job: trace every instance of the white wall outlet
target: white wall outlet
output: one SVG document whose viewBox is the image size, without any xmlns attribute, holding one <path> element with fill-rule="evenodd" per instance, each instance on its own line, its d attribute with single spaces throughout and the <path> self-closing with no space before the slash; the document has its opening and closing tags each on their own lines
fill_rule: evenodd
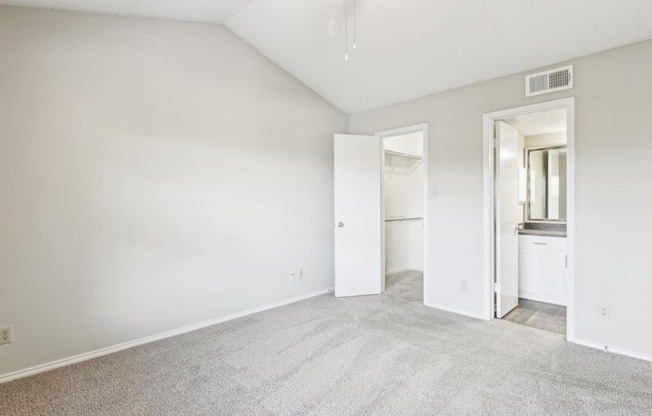
<svg viewBox="0 0 652 416">
<path fill-rule="evenodd" d="M 299 268 L 301 269 L 298 269 L 298 279 L 303 279 L 304 277 L 304 273 L 303 268 Z"/>
<path fill-rule="evenodd" d="M 469 284 L 468 280 L 461 280 L 460 285 L 461 290 L 467 292 L 469 291 Z"/>
<path fill-rule="evenodd" d="M 607 305 L 600 305 L 599 308 L 599 317 L 604 320 L 609 320 L 610 318 L 610 307 Z"/>
<path fill-rule="evenodd" d="M 295 271 L 293 270 L 289 270 L 288 276 L 290 281 L 295 279 Z"/>
<path fill-rule="evenodd" d="M 0 327 L 0 345 L 9 343 L 13 342 L 12 326 L 2 326 L 4 327 Z"/>
</svg>

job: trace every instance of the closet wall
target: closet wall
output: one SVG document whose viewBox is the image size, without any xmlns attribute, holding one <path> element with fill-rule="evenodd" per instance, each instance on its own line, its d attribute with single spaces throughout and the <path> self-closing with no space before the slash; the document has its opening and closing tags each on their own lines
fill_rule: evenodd
<svg viewBox="0 0 652 416">
<path fill-rule="evenodd" d="M 384 144 L 385 154 L 384 179 L 385 213 L 385 266 L 386 274 L 407 270 L 423 270 L 423 165 L 422 161 L 423 151 L 423 140 L 422 133 L 414 133 L 407 135 L 385 138 Z"/>
</svg>

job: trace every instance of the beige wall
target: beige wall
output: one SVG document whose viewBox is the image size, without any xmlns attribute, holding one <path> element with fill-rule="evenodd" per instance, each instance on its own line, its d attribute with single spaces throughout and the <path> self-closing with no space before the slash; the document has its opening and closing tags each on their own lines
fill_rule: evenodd
<svg viewBox="0 0 652 416">
<path fill-rule="evenodd" d="M 555 133 L 525 136 L 524 140 L 524 144 L 525 148 L 546 146 L 563 145 L 567 144 L 567 138 L 565 132 L 561 132 L 559 133 Z"/>
<path fill-rule="evenodd" d="M 652 158 L 652 85 L 648 78 L 652 70 L 652 40 L 570 61 L 574 66 L 574 89 L 525 99 L 523 74 L 498 79 L 351 116 L 348 124 L 352 134 L 366 134 L 425 122 L 429 123 L 429 185 L 437 190 L 437 196 L 430 196 L 428 269 L 430 273 L 426 299 L 430 304 L 478 316 L 482 314 L 483 296 L 483 161 L 482 118 L 483 113 L 571 96 L 576 96 L 576 212 L 576 299 L 576 337 L 580 340 L 613 346 L 652 357 L 652 333 L 648 329 L 652 315 L 652 281 L 648 259 L 652 232 L 652 199 L 649 194 L 649 162 Z M 605 321 L 598 318 L 598 305 L 610 305 L 611 320 Z M 460 280 L 469 280 L 469 292 L 460 289 Z"/>
<path fill-rule="evenodd" d="M 0 248 L 0 325 L 13 324 L 15 342 L 0 347 L 0 374 L 101 348 L 326 288 L 333 284 L 332 177 L 332 134 L 347 131 L 346 116 L 220 26 L 122 18 L 40 10 L 0 7 Z M 304 267 L 305 279 L 288 281 L 288 269 Z"/>
</svg>

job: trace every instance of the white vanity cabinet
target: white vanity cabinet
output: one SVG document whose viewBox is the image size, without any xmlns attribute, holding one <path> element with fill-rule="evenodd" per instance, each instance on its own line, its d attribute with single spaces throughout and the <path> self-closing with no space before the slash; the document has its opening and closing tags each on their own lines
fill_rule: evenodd
<svg viewBox="0 0 652 416">
<path fill-rule="evenodd" d="M 527 235 L 519 235 L 519 297 L 559 305 L 567 305 L 567 284 L 566 269 L 567 239 L 563 237 L 558 237 Z"/>
</svg>

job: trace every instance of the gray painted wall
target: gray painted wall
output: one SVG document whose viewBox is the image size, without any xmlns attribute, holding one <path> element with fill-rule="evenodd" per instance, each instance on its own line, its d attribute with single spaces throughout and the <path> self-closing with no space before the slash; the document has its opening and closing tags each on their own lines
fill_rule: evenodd
<svg viewBox="0 0 652 416">
<path fill-rule="evenodd" d="M 576 339 L 610 345 L 637 353 L 652 354 L 652 333 L 647 329 L 652 321 L 652 282 L 649 259 L 652 216 L 649 180 L 652 155 L 652 82 L 648 81 L 652 70 L 652 40 L 565 62 L 575 64 L 575 89 L 525 99 L 523 74 L 498 79 L 351 116 L 348 123 L 351 134 L 366 134 L 425 122 L 429 123 L 429 184 L 437 189 L 437 197 L 430 196 L 428 268 L 430 272 L 427 299 L 429 303 L 477 316 L 482 314 L 483 244 L 483 169 L 482 114 L 489 112 L 572 96 L 576 97 Z M 611 305 L 611 321 L 598 319 L 598 305 Z M 469 280 L 469 292 L 460 291 L 460 280 Z"/>
<path fill-rule="evenodd" d="M 13 324 L 15 342 L 0 347 L 0 374 L 105 347 L 333 286 L 332 133 L 347 131 L 346 116 L 220 26 L 0 7 L 0 287 L 0 325 Z M 304 267 L 305 279 L 288 281 L 288 269 Z"/>
</svg>

